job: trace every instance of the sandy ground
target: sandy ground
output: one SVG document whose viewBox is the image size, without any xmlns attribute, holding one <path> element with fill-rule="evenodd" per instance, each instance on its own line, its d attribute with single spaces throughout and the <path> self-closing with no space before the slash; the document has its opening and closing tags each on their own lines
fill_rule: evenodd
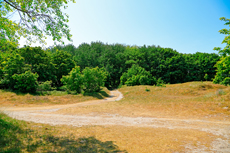
<svg viewBox="0 0 230 153">
<path fill-rule="evenodd" d="M 104 125 L 102 126 L 111 125 L 131 126 L 140 127 L 164 128 L 173 129 L 191 129 L 203 131 L 217 135 L 223 137 L 217 139 L 212 143 L 212 147 L 209 152 L 230 153 L 230 122 L 218 121 L 195 120 L 189 119 L 165 118 L 137 117 L 120 116 L 119 114 L 109 114 L 111 113 L 103 114 L 97 114 L 92 112 L 91 114 L 74 115 L 52 114 L 58 110 L 68 108 L 91 105 L 99 105 L 103 103 L 109 103 L 107 102 L 117 101 L 123 98 L 123 94 L 116 90 L 111 92 L 111 97 L 101 100 L 97 100 L 79 103 L 66 105 L 59 105 L 44 107 L 25 107 L 21 108 L 17 107 L 6 108 L 0 108 L 1 112 L 2 111 L 11 117 L 21 120 L 30 121 L 37 123 L 41 123 L 53 125 L 69 125 L 74 126 L 97 125 Z M 187 148 L 192 150 L 192 152 L 205 152 L 205 146 L 194 147 L 192 146 L 184 146 Z"/>
</svg>

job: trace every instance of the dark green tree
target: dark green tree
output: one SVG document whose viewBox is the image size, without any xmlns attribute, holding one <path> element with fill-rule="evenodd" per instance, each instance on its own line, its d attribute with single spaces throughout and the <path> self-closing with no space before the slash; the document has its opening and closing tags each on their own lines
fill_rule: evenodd
<svg viewBox="0 0 230 153">
<path fill-rule="evenodd" d="M 67 75 L 75 66 L 75 63 L 72 56 L 70 56 L 72 55 L 66 52 L 61 50 L 57 50 L 56 52 L 52 54 L 52 63 L 53 63 L 55 67 L 54 74 L 56 77 L 54 81 L 53 79 L 53 83 L 57 84 L 55 85 L 59 87 L 62 85 L 62 84 L 60 80 L 61 79 L 63 75 Z"/>
<path fill-rule="evenodd" d="M 1 81 L 1 86 L 5 88 L 15 89 L 14 88 L 15 84 L 15 80 L 13 79 L 13 75 L 17 74 L 21 74 L 31 69 L 30 65 L 26 64 L 25 63 L 24 58 L 19 54 L 15 52 L 14 52 L 10 54 L 9 53 L 5 60 L 2 63 L 3 67 L 2 72 L 3 70 L 3 77 Z"/>
<path fill-rule="evenodd" d="M 31 70 L 33 73 L 37 73 L 39 75 L 38 80 L 39 81 L 46 82 L 44 81 L 55 80 L 56 78 L 56 77 L 54 73 L 55 71 L 55 67 L 53 63 L 52 62 L 50 53 L 47 52 L 41 49 L 43 48 L 39 47 L 30 47 L 29 46 L 22 48 L 18 49 L 18 53 L 24 58 L 25 63 L 31 65 Z"/>
</svg>

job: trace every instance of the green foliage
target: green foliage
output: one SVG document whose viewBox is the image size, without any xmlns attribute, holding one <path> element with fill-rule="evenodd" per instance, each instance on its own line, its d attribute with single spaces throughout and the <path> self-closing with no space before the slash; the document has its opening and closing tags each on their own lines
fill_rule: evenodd
<svg viewBox="0 0 230 153">
<path fill-rule="evenodd" d="M 55 69 L 55 65 L 53 64 L 51 59 L 51 55 L 46 52 L 39 47 L 27 47 L 29 46 L 22 48 L 18 49 L 18 53 L 24 58 L 25 63 L 31 65 L 31 70 L 33 73 L 37 73 L 39 76 L 38 81 L 42 81 L 55 80 L 56 77 L 54 73 Z"/>
<path fill-rule="evenodd" d="M 55 66 L 55 68 L 54 75 L 56 76 L 55 80 L 52 81 L 56 84 L 56 86 L 60 87 L 62 84 L 60 80 L 61 79 L 63 75 L 67 75 L 75 66 L 75 63 L 73 59 L 72 58 L 71 54 L 68 53 L 64 51 L 58 50 L 54 53 L 53 52 L 52 58 L 52 62 Z"/>
<path fill-rule="evenodd" d="M 72 71 L 68 74 L 70 75 L 64 76 L 62 77 L 61 81 L 65 86 L 66 84 L 66 87 L 68 90 L 75 91 L 78 93 L 80 93 L 82 88 L 83 82 L 83 77 L 80 71 L 80 67 L 78 66 L 76 66 L 76 67 L 72 69 Z"/>
<path fill-rule="evenodd" d="M 214 66 L 220 58 L 217 54 L 211 53 L 212 54 L 196 52 L 198 53 L 192 54 L 186 54 L 184 55 L 185 61 L 185 66 L 187 70 L 187 73 L 185 77 L 185 81 L 203 81 L 204 79 L 204 75 L 207 74 L 208 76 L 207 82 L 208 81 L 210 81 L 215 77 L 216 73 L 216 67 L 214 67 Z"/>
<path fill-rule="evenodd" d="M 74 54 L 73 53 L 74 59 L 79 66 L 80 66 L 81 70 L 85 69 L 87 67 L 96 67 L 98 66 L 100 68 L 104 67 L 107 72 L 108 72 L 108 76 L 106 82 L 105 81 L 105 86 L 109 88 L 112 87 L 117 87 L 120 83 L 120 78 L 122 74 L 126 69 L 125 62 L 126 60 L 124 54 L 123 54 L 125 50 L 125 46 L 120 44 L 114 44 L 112 45 L 104 44 L 101 42 L 91 42 L 93 43 L 89 44 L 84 43 L 80 45 L 79 46 L 79 47 L 75 49 Z"/>
<path fill-rule="evenodd" d="M 219 54 L 223 57 L 221 57 L 220 61 L 218 61 L 216 65 L 217 69 L 217 72 L 215 77 L 213 81 L 215 83 L 217 83 L 225 85 L 229 85 L 230 83 L 230 50 L 230 29 L 222 29 L 219 31 L 222 35 L 223 34 L 227 35 L 222 42 L 226 44 L 226 47 L 223 49 L 219 48 L 221 47 L 216 47 L 213 49 L 219 51 Z M 224 17 L 220 18 L 220 20 L 227 22 L 224 24 L 230 26 L 230 19 L 228 19 Z"/>
<path fill-rule="evenodd" d="M 30 71 L 26 71 L 25 73 L 19 74 L 14 74 L 12 77 L 14 81 L 15 85 L 14 84 L 14 89 L 19 91 L 22 92 L 35 92 L 38 86 L 37 80 L 38 76 L 38 74 L 35 74 Z"/>
<path fill-rule="evenodd" d="M 71 91 L 75 91 L 78 93 L 82 92 L 80 91 L 82 90 L 87 93 L 95 92 L 99 92 L 100 91 L 102 86 L 103 86 L 107 76 L 107 74 L 104 69 L 99 69 L 98 67 L 94 68 L 90 68 L 86 67 L 82 72 L 81 74 L 79 66 L 76 66 L 67 76 L 63 76 L 63 77 L 61 80 L 64 85 L 66 85 L 66 88 Z"/>
<path fill-rule="evenodd" d="M 166 87 L 164 81 L 160 78 L 159 77 L 156 83 L 156 86 L 162 87 Z"/>
<path fill-rule="evenodd" d="M 208 78 L 208 74 L 206 73 L 204 77 L 204 78 L 207 82 Z"/>
<path fill-rule="evenodd" d="M 3 79 L 1 81 L 1 85 L 2 87 L 14 89 L 15 81 L 12 76 L 15 74 L 21 74 L 29 70 L 30 70 L 30 66 L 26 64 L 25 65 L 24 58 L 22 57 L 17 53 L 14 52 L 10 54 L 9 53 L 5 60 L 2 62 L 3 68 Z"/>
<path fill-rule="evenodd" d="M 52 89 L 52 85 L 51 87 L 52 81 L 46 81 L 44 82 L 39 83 L 37 90 L 40 91 L 51 91 Z"/>
<path fill-rule="evenodd" d="M 145 91 L 149 92 L 151 90 L 146 87 L 145 90 Z"/>
<path fill-rule="evenodd" d="M 97 68 L 99 67 L 94 68 L 90 68 L 86 67 L 82 72 L 83 76 L 83 90 L 86 92 L 97 92 L 101 90 L 101 86 L 104 86 L 104 83 L 106 79 L 107 75 L 107 73 L 102 69 Z"/>
<path fill-rule="evenodd" d="M 120 79 L 121 79 L 121 84 L 124 84 L 129 86 L 142 85 L 150 85 L 152 82 L 152 77 L 150 73 L 150 72 L 147 71 L 143 68 L 137 65 L 133 65 L 130 69 L 129 68 L 126 74 L 126 72 L 122 75 Z"/>
<path fill-rule="evenodd" d="M 50 1 L 44 0 L 26 0 L 28 1 L 20 0 L 5 0 L 0 2 L 0 32 L 0 42 L 6 43 L 7 41 L 14 42 L 18 42 L 21 36 L 25 38 L 30 42 L 34 42 L 34 41 L 39 39 L 40 43 L 44 43 L 47 35 L 52 37 L 54 41 L 62 42 L 62 37 L 66 37 L 69 41 L 71 36 L 70 31 L 67 24 L 68 20 L 68 15 L 62 12 L 62 8 L 67 8 L 66 4 L 70 1 L 75 2 L 74 0 L 48 0 Z M 12 20 L 9 16 L 13 15 L 16 11 L 20 20 Z"/>
<path fill-rule="evenodd" d="M 222 34 L 226 35 L 223 41 L 222 40 L 222 44 L 226 44 L 226 45 L 222 50 L 220 47 L 216 47 L 213 49 L 218 51 L 220 55 L 225 56 L 229 56 L 230 54 L 230 29 L 225 29 L 227 28 L 219 30 L 220 34 Z M 225 24 L 223 25 L 226 25 L 230 27 L 230 19 L 224 18 L 226 17 L 221 17 L 220 19 L 221 21 L 225 21 Z"/>
<path fill-rule="evenodd" d="M 13 51 L 17 49 L 18 45 L 16 42 L 13 42 L 5 40 L 6 41 L 1 40 L 0 43 L 0 52 L 2 52 Z"/>
<path fill-rule="evenodd" d="M 224 56 L 226 57 L 222 57 L 220 61 L 218 61 L 216 65 L 217 69 L 217 73 L 213 81 L 215 83 L 227 85 L 230 83 L 228 83 L 228 79 L 230 76 L 230 56 Z"/>
<path fill-rule="evenodd" d="M 104 85 L 108 88 L 116 88 L 120 85 L 126 84 L 127 85 L 150 85 L 157 84 L 157 78 L 161 78 L 164 83 L 181 83 L 191 81 L 200 81 L 205 80 L 210 81 L 215 77 L 217 68 L 222 70 L 228 64 L 226 60 L 222 66 L 213 67 L 220 58 L 217 54 L 200 53 L 198 52 L 194 54 L 182 54 L 170 48 L 163 48 L 159 46 L 127 46 L 120 44 L 113 44 L 111 45 L 100 42 L 93 42 L 90 44 L 83 43 L 77 47 L 70 45 L 63 46 L 61 45 L 50 47 L 45 51 L 38 47 L 25 47 L 18 49 L 12 46 L 9 50 L 3 47 L 3 52 L 0 52 L 0 72 L 1 84 L 0 88 L 14 88 L 14 81 L 11 75 L 24 73 L 28 70 L 39 75 L 38 80 L 39 82 L 52 81 L 52 86 L 58 89 L 62 86 L 65 81 L 61 81 L 62 76 L 67 76 L 75 66 L 75 62 L 79 66 L 81 73 L 86 67 L 90 68 L 97 67 L 104 70 L 107 76 Z M 223 75 L 220 75 L 214 80 L 218 83 L 223 81 L 226 75 L 227 77 L 228 75 L 226 70 Z M 142 68 L 135 70 L 128 70 L 133 68 L 133 64 Z M 86 84 L 84 88 L 85 90 L 88 85 Z M 203 78 L 207 74 L 208 78 Z M 68 87 L 70 92 L 72 87 Z M 227 80 L 223 82 L 226 84 Z M 83 84 L 81 88 L 83 90 Z"/>
<path fill-rule="evenodd" d="M 3 61 L 3 58 L 1 54 L 0 55 L 0 81 L 3 77 L 3 63 L 2 65 Z"/>
</svg>

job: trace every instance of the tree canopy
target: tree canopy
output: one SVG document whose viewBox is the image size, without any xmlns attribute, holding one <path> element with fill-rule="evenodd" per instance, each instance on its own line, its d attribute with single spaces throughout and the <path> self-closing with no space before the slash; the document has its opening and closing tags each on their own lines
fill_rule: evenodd
<svg viewBox="0 0 230 153">
<path fill-rule="evenodd" d="M 226 44 L 226 45 L 223 49 L 219 47 L 216 47 L 213 49 L 219 51 L 219 54 L 224 56 L 229 55 L 230 55 L 230 29 L 225 29 L 227 28 L 219 30 L 220 34 L 222 34 L 226 35 L 223 41 L 222 40 L 222 44 Z M 225 21 L 225 24 L 223 25 L 228 25 L 230 28 L 230 19 L 224 18 L 226 17 L 221 17 L 220 19 L 221 21 Z"/>
<path fill-rule="evenodd" d="M 24 37 L 30 42 L 34 42 L 34 40 L 38 40 L 41 44 L 45 42 L 46 36 L 51 36 L 54 41 L 64 42 L 62 40 L 63 37 L 71 41 L 71 36 L 69 28 L 67 24 L 68 20 L 68 15 L 62 12 L 62 8 L 67 8 L 67 3 L 71 1 L 75 3 L 75 0 L 25 0 L 27 1 L 21 0 L 0 0 L 0 45 L 7 44 L 7 42 L 12 42 L 17 43 L 20 38 Z M 19 19 L 18 21 L 13 21 L 12 16 L 17 14 Z"/>
<path fill-rule="evenodd" d="M 215 83 L 223 84 L 225 85 L 229 85 L 230 83 L 230 50 L 230 29 L 228 29 L 224 28 L 226 29 L 221 29 L 219 32 L 226 35 L 223 41 L 222 40 L 222 44 L 226 44 L 226 46 L 222 49 L 219 47 L 215 47 L 214 50 L 217 50 L 222 57 L 221 56 L 220 62 L 219 60 L 215 66 L 217 67 L 217 72 L 215 77 L 213 81 Z M 219 19 L 226 22 L 224 24 L 230 26 L 230 19 L 228 19 L 224 17 L 223 17 Z"/>
</svg>

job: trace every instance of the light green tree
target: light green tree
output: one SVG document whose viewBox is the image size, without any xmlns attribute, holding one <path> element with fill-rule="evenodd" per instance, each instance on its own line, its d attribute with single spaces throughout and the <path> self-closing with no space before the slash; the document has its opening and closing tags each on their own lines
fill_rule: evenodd
<svg viewBox="0 0 230 153">
<path fill-rule="evenodd" d="M 62 77 L 61 81 L 65 86 L 66 84 L 67 89 L 73 91 L 77 91 L 75 92 L 80 93 L 82 88 L 83 82 L 83 77 L 80 71 L 80 67 L 79 66 L 75 66 L 69 74 L 70 75 L 64 76 Z"/>
<path fill-rule="evenodd" d="M 41 43 L 45 43 L 46 36 L 51 36 L 56 43 L 56 41 L 63 42 L 62 37 L 66 38 L 70 41 L 71 36 L 69 28 L 67 24 L 68 20 L 68 15 L 62 12 L 62 8 L 67 8 L 67 3 L 71 1 L 75 3 L 75 0 L 17 0 L 0 0 L 0 45 L 5 44 L 8 42 L 13 42 L 15 45 L 21 37 L 25 37 L 29 42 L 34 42 L 34 40 L 38 40 Z M 12 20 L 12 16 L 17 14 L 19 19 L 20 20 L 14 21 Z"/>
<path fill-rule="evenodd" d="M 223 84 L 225 85 L 229 85 L 230 83 L 230 29 L 221 29 L 219 32 L 226 35 L 223 41 L 222 40 L 222 44 L 226 44 L 226 45 L 223 49 L 219 47 L 215 47 L 214 50 L 217 50 L 222 57 L 221 56 L 220 62 L 219 60 L 215 66 L 217 67 L 217 73 L 213 81 L 215 83 Z M 226 22 L 224 24 L 230 26 L 230 19 L 228 19 L 224 17 L 223 17 L 219 19 Z"/>
</svg>

